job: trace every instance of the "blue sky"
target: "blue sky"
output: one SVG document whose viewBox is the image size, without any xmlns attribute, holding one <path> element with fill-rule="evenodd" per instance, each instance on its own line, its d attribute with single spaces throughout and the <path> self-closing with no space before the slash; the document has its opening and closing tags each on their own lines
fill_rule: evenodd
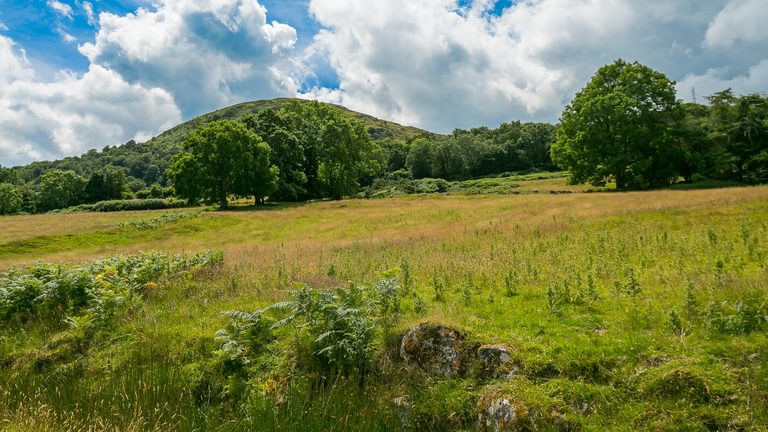
<svg viewBox="0 0 768 432">
<path fill-rule="evenodd" d="M 677 82 L 679 98 L 690 99 L 694 88 L 699 98 L 731 86 L 737 94 L 768 91 L 768 8 L 763 0 L 531 0 L 391 0 L 371 2 L 355 0 L 0 0 L 0 164 L 6 166 L 76 154 L 133 139 L 142 141 L 195 116 L 241 101 L 278 97 L 301 97 L 336 103 L 386 119 L 441 132 L 514 120 L 556 122 L 564 106 L 600 66 L 619 58 L 637 60 L 664 73 Z"/>
<path fill-rule="evenodd" d="M 73 11 L 71 19 L 64 17 L 48 6 L 46 0 L 0 0 L 0 21 L 9 29 L 4 33 L 25 49 L 30 60 L 40 67 L 52 72 L 61 69 L 70 69 L 76 71 L 86 71 L 89 64 L 88 60 L 77 51 L 77 43 L 67 43 L 58 30 L 66 31 L 80 42 L 94 39 L 96 27 L 89 24 L 85 11 L 75 2 L 61 2 L 70 5 Z M 102 11 L 124 14 L 135 11 L 141 2 L 137 1 L 101 0 L 93 0 L 92 4 L 96 14 Z"/>
</svg>

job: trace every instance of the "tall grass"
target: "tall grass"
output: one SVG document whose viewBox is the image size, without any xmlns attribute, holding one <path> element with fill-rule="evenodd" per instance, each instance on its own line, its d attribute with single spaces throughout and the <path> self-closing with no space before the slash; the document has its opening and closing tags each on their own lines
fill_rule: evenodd
<svg viewBox="0 0 768 432">
<path fill-rule="evenodd" d="M 548 413 L 552 407 L 565 416 L 561 428 L 592 430 L 760 430 L 768 421 L 768 374 L 761 362 L 768 354 L 766 292 L 768 277 L 768 188 L 705 191 L 484 197 L 454 197 L 323 203 L 271 212 L 218 213 L 183 221 L 184 231 L 174 224 L 160 226 L 155 233 L 165 237 L 120 245 L 119 250 L 162 245 L 165 251 L 225 245 L 226 263 L 220 272 L 164 282 L 147 294 L 142 306 L 81 357 L 63 357 L 55 328 L 37 323 L 0 329 L 0 427 L 9 430 L 361 430 L 470 430 L 476 427 L 478 401 L 489 393 L 517 399 L 533 412 Z M 301 355 L 290 337 L 276 338 L 251 359 L 253 374 L 243 383 L 230 381 L 217 369 L 215 332 L 227 326 L 226 310 L 253 311 L 287 299 L 298 282 L 322 289 L 373 283 L 396 267 L 403 293 L 398 322 L 376 336 L 370 383 L 360 386 L 356 379 L 333 380 L 319 387 L 301 367 Z M 404 370 L 397 357 L 397 338 L 411 325 L 426 320 L 461 327 L 477 342 L 511 345 L 516 374 L 511 381 L 489 380 L 479 376 L 443 379 Z M 48 258 L 83 259 L 99 251 L 86 247 L 69 252 L 55 251 Z M 40 223 L 37 217 L 10 220 L 13 226 Z M 3 259 L 6 265 L 29 259 L 25 254 Z M 61 235 L 72 229 L 68 222 L 48 234 Z M 94 218 L 90 230 L 108 221 Z M 211 228 L 210 220 L 228 221 Z"/>
</svg>

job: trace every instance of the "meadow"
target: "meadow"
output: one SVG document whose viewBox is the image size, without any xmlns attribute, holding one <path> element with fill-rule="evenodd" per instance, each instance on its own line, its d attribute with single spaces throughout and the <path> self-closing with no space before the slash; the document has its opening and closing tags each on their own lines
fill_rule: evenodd
<svg viewBox="0 0 768 432">
<path fill-rule="evenodd" d="M 480 401 L 489 394 L 505 394 L 530 418 L 505 430 L 768 430 L 768 187 L 614 193 L 583 193 L 559 180 L 521 180 L 520 195 L 432 195 L 236 208 L 230 211 L 174 210 L 0 217 L 0 268 L 6 279 L 35 271 L 35 262 L 56 264 L 48 274 L 94 268 L 94 285 L 106 278 L 126 276 L 125 302 L 99 327 L 78 323 L 79 318 L 93 319 L 93 307 L 68 304 L 8 316 L 0 329 L 0 429 L 11 431 L 104 430 L 486 430 L 478 420 Z M 318 290 L 358 286 L 371 287 L 383 279 L 395 282 L 397 304 L 386 323 L 371 333 L 370 367 L 364 373 L 321 375 L 300 343 L 299 326 L 275 328 L 263 338 L 255 326 L 278 322 L 286 313 L 276 309 L 252 312 L 292 298 L 303 284 Z M 398 342 L 408 328 L 424 321 L 460 328 L 476 343 L 509 345 L 516 372 L 501 380 L 472 374 L 447 378 L 405 368 L 398 354 Z M 119 261 L 100 263 L 103 258 L 152 252 L 161 254 L 125 261 L 142 268 L 154 268 L 140 260 L 161 263 L 147 278 L 139 279 Z M 207 259 L 206 251 L 223 251 L 223 261 Z M 576 192 L 551 195 L 547 190 Z"/>
</svg>

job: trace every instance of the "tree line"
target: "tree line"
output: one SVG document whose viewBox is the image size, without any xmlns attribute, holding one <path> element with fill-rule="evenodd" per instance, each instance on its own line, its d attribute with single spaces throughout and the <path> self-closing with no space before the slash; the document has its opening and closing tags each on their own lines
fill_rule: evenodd
<svg viewBox="0 0 768 432">
<path fill-rule="evenodd" d="M 768 183 L 768 96 L 759 94 L 736 96 L 730 88 L 707 97 L 708 104 L 684 103 L 676 98 L 675 84 L 661 73 L 641 64 L 618 60 L 601 68 L 565 109 L 561 117 L 556 141 L 550 150 L 554 163 L 570 172 L 572 182 L 599 185 L 614 183 L 618 190 L 637 190 L 667 186 L 681 181 L 689 183 L 706 179 L 751 184 Z"/>
<path fill-rule="evenodd" d="M 549 155 L 549 147 L 555 139 L 555 127 L 547 124 L 511 122 L 494 129 L 485 127 L 455 131 L 447 136 L 425 132 L 411 138 L 394 137 L 367 128 L 352 116 L 331 105 L 296 101 L 285 104 L 278 109 L 265 109 L 234 120 L 219 120 L 201 127 L 188 134 L 183 144 L 172 152 L 133 142 L 53 162 L 37 162 L 21 167 L 0 169 L 0 214 L 43 212 L 88 203 L 116 199 L 174 197 L 195 203 L 204 202 L 226 207 L 230 197 L 252 197 L 255 203 L 263 203 L 267 197 L 273 201 L 300 201 L 351 196 L 372 185 L 375 179 L 391 175 L 418 179 L 431 177 L 449 180 L 462 180 L 486 175 L 553 168 Z M 159 172 L 160 165 L 168 167 Z"/>
<path fill-rule="evenodd" d="M 35 162 L 22 167 L 0 168 L 0 214 L 33 213 L 108 200 L 173 197 L 194 203 L 205 202 L 227 207 L 229 197 L 252 197 L 257 204 L 266 201 L 298 201 L 355 196 L 361 189 L 375 187 L 374 179 L 442 179 L 452 181 L 536 171 L 568 170 L 573 183 L 612 184 L 621 191 L 663 187 L 674 183 L 712 180 L 748 184 L 768 183 L 768 97 L 760 94 L 736 95 L 729 88 L 706 98 L 708 104 L 684 103 L 676 98 L 675 84 L 661 73 L 640 64 L 619 60 L 601 68 L 565 109 L 558 124 L 509 122 L 494 128 L 457 129 L 447 136 L 425 132 L 408 138 L 387 136 L 380 130 L 367 129 L 358 119 L 329 104 L 295 101 L 230 120 L 214 121 L 189 133 L 182 145 L 126 144 L 52 162 Z"/>
</svg>

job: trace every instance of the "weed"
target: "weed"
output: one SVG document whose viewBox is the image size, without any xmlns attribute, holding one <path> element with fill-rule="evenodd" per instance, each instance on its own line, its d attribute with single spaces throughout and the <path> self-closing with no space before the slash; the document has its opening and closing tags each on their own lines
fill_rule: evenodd
<svg viewBox="0 0 768 432">
<path fill-rule="evenodd" d="M 511 269 L 507 271 L 504 277 L 504 281 L 505 295 L 508 297 L 512 297 L 518 294 L 517 279 L 515 271 Z"/>
<path fill-rule="evenodd" d="M 445 302 L 445 282 L 436 272 L 432 272 L 432 287 L 434 295 L 434 301 L 441 302 Z"/>
</svg>

